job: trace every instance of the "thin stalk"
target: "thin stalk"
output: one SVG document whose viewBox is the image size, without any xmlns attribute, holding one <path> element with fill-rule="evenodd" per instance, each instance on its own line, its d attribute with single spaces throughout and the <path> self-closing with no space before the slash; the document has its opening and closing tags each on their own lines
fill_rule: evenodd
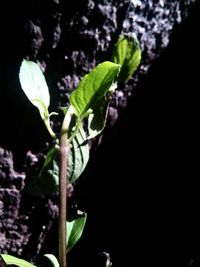
<svg viewBox="0 0 200 267">
<path fill-rule="evenodd" d="M 67 163 L 70 146 L 68 142 L 67 132 L 63 132 L 61 136 L 60 145 L 60 165 L 59 186 L 59 261 L 60 267 L 67 267 L 67 259 L 66 252 L 67 250 L 66 233 L 67 209 Z"/>
<path fill-rule="evenodd" d="M 69 126 L 71 119 L 71 114 L 67 113 L 63 121 L 61 132 L 60 145 L 60 163 L 59 184 L 59 263 L 60 267 L 67 267 L 67 235 L 66 223 L 67 219 L 67 171 L 68 157 L 70 149 L 70 144 L 68 138 L 68 134 L 67 134 Z"/>
<path fill-rule="evenodd" d="M 44 119 L 44 123 L 48 131 L 53 139 L 56 139 L 56 135 L 55 134 L 50 126 L 50 122 L 49 117 Z"/>
</svg>

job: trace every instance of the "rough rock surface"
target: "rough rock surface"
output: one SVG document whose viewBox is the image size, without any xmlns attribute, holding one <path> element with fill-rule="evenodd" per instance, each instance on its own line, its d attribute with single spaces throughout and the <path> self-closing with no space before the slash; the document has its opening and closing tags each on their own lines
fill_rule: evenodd
<svg viewBox="0 0 200 267">
<path fill-rule="evenodd" d="M 15 254 L 21 254 L 24 247 L 27 244 L 30 234 L 28 231 L 28 229 L 25 216 L 19 216 L 20 201 L 21 199 L 19 190 L 15 189 L 7 189 L 9 188 L 3 189 L 1 187 L 0 192 L 0 230 L 1 228 L 0 237 L 0 249 L 2 252 L 9 253 L 11 252 Z"/>
<path fill-rule="evenodd" d="M 1 148 L 0 149 L 0 176 L 1 178 L 0 183 L 0 187 L 3 188 L 9 188 L 16 189 L 20 190 L 23 189 L 24 185 L 25 174 L 23 173 L 19 173 L 14 170 L 13 157 L 12 153 Z"/>
<path fill-rule="evenodd" d="M 57 215 L 56 198 L 40 200 L 30 199 L 26 196 L 21 196 L 20 191 L 31 176 L 35 169 L 39 168 L 43 159 L 42 155 L 35 158 L 34 154 L 38 155 L 41 151 L 45 153 L 49 137 L 37 113 L 20 90 L 18 78 L 18 71 L 22 58 L 26 57 L 38 62 L 45 71 L 52 99 L 51 110 L 57 110 L 59 106 L 67 105 L 70 92 L 76 87 L 81 77 L 93 68 L 97 63 L 110 59 L 114 43 L 122 32 L 127 33 L 135 32 L 140 42 L 143 53 L 142 63 L 137 73 L 131 81 L 126 84 L 120 84 L 110 109 L 110 123 L 113 124 L 118 117 L 120 109 L 126 107 L 128 98 L 134 91 L 134 89 L 147 72 L 150 66 L 168 44 L 172 29 L 185 19 L 194 1 L 190 0 L 180 1 L 149 0 L 145 1 L 134 0 L 130 1 L 101 0 L 97 1 L 87 0 L 80 1 L 48 0 L 15 1 L 7 0 L 0 3 L 2 31 L 0 73 L 0 117 L 1 121 L 0 150 L 0 252 L 8 252 L 14 255 L 22 255 L 28 258 L 33 258 L 40 253 L 41 248 L 39 240 L 43 240 L 47 230 L 55 220 Z M 43 214 L 40 221 L 37 220 L 39 214 Z"/>
</svg>

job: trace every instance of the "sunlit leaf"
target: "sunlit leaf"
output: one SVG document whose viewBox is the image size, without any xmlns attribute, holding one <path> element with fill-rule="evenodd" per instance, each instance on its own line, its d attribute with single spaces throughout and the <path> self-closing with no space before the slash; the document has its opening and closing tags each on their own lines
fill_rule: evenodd
<svg viewBox="0 0 200 267">
<path fill-rule="evenodd" d="M 73 91 L 70 97 L 70 104 L 74 107 L 75 111 L 75 113 L 79 119 L 82 119 L 86 114 L 89 109 L 94 109 L 96 102 L 104 96 L 111 86 L 117 77 L 120 70 L 120 65 L 107 61 L 100 64 L 96 67 L 88 74 L 82 79 L 76 90 Z"/>
<path fill-rule="evenodd" d="M 50 124 L 48 107 L 49 107 L 50 102 L 50 98 L 49 91 L 45 78 L 40 68 L 35 62 L 26 60 L 23 60 L 21 65 L 20 67 L 19 78 L 21 86 L 25 94 L 30 101 L 34 106 L 38 108 L 40 115 L 44 122 L 47 129 L 52 137 L 55 138 L 55 135 L 51 128 Z"/>
<path fill-rule="evenodd" d="M 19 267 L 36 267 L 36 266 L 22 259 L 9 255 L 5 254 L 1 254 L 1 255 L 3 259 L 7 265 L 15 265 Z"/>
<path fill-rule="evenodd" d="M 140 63 L 141 59 L 141 50 L 139 44 L 139 43 L 135 34 L 132 34 L 132 36 L 127 36 L 121 35 L 115 47 L 113 53 L 113 62 L 122 66 L 121 69 L 119 76 L 119 81 L 125 81 L 131 78 L 133 74 L 138 67 Z"/>
<path fill-rule="evenodd" d="M 27 97 L 31 102 L 34 105 L 38 108 L 41 116 L 43 120 L 44 120 L 47 114 L 49 105 L 50 103 L 50 99 L 49 90 L 44 76 L 39 66 L 35 62 L 26 60 L 23 60 L 21 65 L 20 68 L 19 77 L 22 89 Z"/>
<path fill-rule="evenodd" d="M 80 238 L 83 232 L 83 228 L 84 229 L 87 217 L 87 215 L 85 212 L 81 217 L 74 220 L 70 222 L 67 222 L 67 251 L 68 253 L 71 249 L 77 242 Z"/>
</svg>

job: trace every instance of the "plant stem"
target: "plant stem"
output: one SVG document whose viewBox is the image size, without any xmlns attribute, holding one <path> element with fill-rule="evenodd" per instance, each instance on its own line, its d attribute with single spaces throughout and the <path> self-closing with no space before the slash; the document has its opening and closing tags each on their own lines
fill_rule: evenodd
<svg viewBox="0 0 200 267">
<path fill-rule="evenodd" d="M 60 144 L 60 164 L 59 185 L 59 261 L 60 267 L 67 267 L 67 258 L 66 253 L 67 249 L 66 234 L 66 230 L 67 210 L 67 163 L 70 146 L 68 140 L 67 131 L 62 131 L 61 135 Z"/>
</svg>

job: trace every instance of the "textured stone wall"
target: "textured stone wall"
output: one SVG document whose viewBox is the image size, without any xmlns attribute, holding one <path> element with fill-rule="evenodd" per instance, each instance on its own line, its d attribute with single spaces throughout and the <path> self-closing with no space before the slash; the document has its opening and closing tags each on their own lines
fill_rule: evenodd
<svg viewBox="0 0 200 267">
<path fill-rule="evenodd" d="M 190 0 L 180 1 L 142 1 L 136 0 L 130 1 L 98 0 L 100 1 L 85 0 L 81 1 L 77 0 L 69 1 L 60 0 L 30 1 L 17 1 L 7 0 L 0 3 L 2 31 L 0 73 L 0 117 L 1 121 L 0 146 L 0 252 L 8 252 L 14 255 L 23 256 L 34 259 L 40 253 L 41 247 L 48 230 L 57 217 L 57 200 L 55 196 L 41 200 L 29 198 L 20 193 L 24 186 L 40 168 L 49 144 L 50 140 L 36 110 L 27 101 L 19 86 L 18 73 L 21 60 L 25 57 L 38 62 L 45 72 L 52 100 L 50 109 L 55 111 L 60 106 L 67 105 L 70 92 L 76 87 L 82 76 L 92 69 L 98 63 L 111 58 L 113 46 L 121 33 L 136 33 L 140 42 L 143 54 L 141 66 L 132 80 L 125 84 L 120 84 L 110 108 L 109 119 L 110 124 L 114 124 L 118 117 L 118 113 L 127 106 L 128 97 L 133 94 L 136 87 L 145 76 L 153 62 L 169 44 L 171 31 L 186 18 L 194 1 Z M 59 127 L 59 121 L 53 127 Z M 40 215 L 40 221 L 36 218 Z"/>
</svg>

